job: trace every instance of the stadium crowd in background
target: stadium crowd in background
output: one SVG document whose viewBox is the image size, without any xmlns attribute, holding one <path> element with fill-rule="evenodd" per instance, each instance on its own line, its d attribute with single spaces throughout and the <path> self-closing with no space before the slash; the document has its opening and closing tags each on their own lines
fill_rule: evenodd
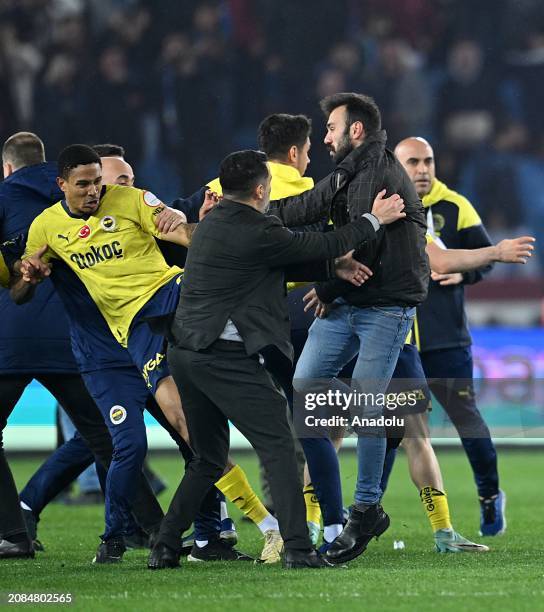
<svg viewBox="0 0 544 612">
<path fill-rule="evenodd" d="M 281 107 L 285 112 L 309 114 L 320 125 L 319 99 L 337 91 L 364 91 L 375 98 L 382 111 L 390 143 L 417 133 L 438 145 L 442 178 L 476 203 L 493 239 L 530 227 L 537 237 L 544 235 L 544 134 L 540 114 L 544 99 L 544 23 L 538 0 L 462 1 L 339 0 L 333 3 L 313 0 L 281 3 L 264 0 L 186 0 L 5 0 L 0 3 L 0 84 L 4 93 L 0 105 L 0 138 L 3 142 L 16 129 L 34 129 L 46 142 L 48 156 L 54 159 L 69 142 L 123 142 L 142 182 L 168 199 L 194 191 L 215 174 L 219 161 L 231 150 L 255 146 L 254 126 L 265 116 Z M 324 147 L 315 147 L 309 174 L 318 180 L 331 169 Z M 522 274 L 539 274 L 537 256 Z M 506 267 L 492 274 L 513 274 Z M 302 36 L 309 28 L 313 36 Z"/>
</svg>

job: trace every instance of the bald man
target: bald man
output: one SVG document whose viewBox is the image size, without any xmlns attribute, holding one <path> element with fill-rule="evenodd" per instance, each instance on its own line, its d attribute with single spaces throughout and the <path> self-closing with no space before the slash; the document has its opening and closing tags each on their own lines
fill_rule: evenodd
<svg viewBox="0 0 544 612">
<path fill-rule="evenodd" d="M 113 184 L 133 187 L 135 178 L 133 170 L 130 164 L 123 159 L 118 157 L 101 157 L 102 167 L 102 176 L 104 184 Z"/>
<path fill-rule="evenodd" d="M 496 451 L 488 429 L 476 405 L 473 384 L 473 366 L 470 335 L 464 308 L 464 285 L 479 282 L 492 267 L 488 265 L 470 272 L 447 274 L 432 272 L 427 300 L 418 307 L 414 332 L 426 378 L 438 380 L 430 384 L 432 391 L 449 416 L 458 431 L 473 471 L 478 491 L 481 510 L 480 533 L 487 536 L 502 534 L 506 528 L 505 511 L 506 496 L 499 488 Z M 492 244 L 477 212 L 468 200 L 448 187 L 436 178 L 434 152 L 429 143 L 421 138 L 409 138 L 400 142 L 395 149 L 395 154 L 407 172 L 423 202 L 427 217 L 428 230 L 436 245 L 444 249 L 478 249 Z M 445 379 L 455 379 L 454 387 L 446 385 Z"/>
</svg>

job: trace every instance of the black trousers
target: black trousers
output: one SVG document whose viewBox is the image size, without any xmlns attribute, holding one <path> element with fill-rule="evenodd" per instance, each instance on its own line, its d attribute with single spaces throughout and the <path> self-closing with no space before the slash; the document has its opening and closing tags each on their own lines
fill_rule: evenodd
<svg viewBox="0 0 544 612">
<path fill-rule="evenodd" d="M 269 482 L 282 537 L 286 548 L 306 550 L 311 548 L 306 522 L 302 485 L 297 470 L 293 438 L 286 417 L 286 403 L 257 357 L 247 357 L 243 344 L 219 340 L 204 352 L 196 352 L 170 346 L 168 352 L 168 362 L 182 398 L 192 447 L 196 457 L 189 465 L 162 523 L 158 540 L 175 549 L 182 533 L 189 528 L 201 504 L 223 472 L 229 452 L 229 419 L 253 446 L 264 466 Z"/>
<path fill-rule="evenodd" d="M 447 414 L 457 430 L 472 468 L 479 495 L 485 499 L 499 493 L 499 479 L 497 453 L 489 429 L 477 407 L 473 384 L 473 364 L 471 347 L 459 347 L 421 353 L 421 361 L 432 392 Z"/>
<path fill-rule="evenodd" d="M 9 540 L 9 536 L 22 534 L 26 532 L 15 484 L 3 450 L 2 432 L 13 409 L 19 400 L 26 386 L 34 379 L 38 380 L 57 400 L 65 410 L 99 462 L 107 469 L 111 461 L 113 448 L 110 435 L 101 414 L 88 392 L 80 376 L 76 374 L 27 374 L 23 375 L 0 375 L 0 500 L 0 536 Z M 138 487 L 138 493 L 132 506 L 134 514 L 139 524 L 147 531 L 157 530 L 164 513 L 143 474 Z M 60 488 L 64 487 L 65 481 L 59 481 Z M 66 473 L 68 480 L 73 475 Z M 69 471 L 72 466 L 66 466 Z"/>
</svg>

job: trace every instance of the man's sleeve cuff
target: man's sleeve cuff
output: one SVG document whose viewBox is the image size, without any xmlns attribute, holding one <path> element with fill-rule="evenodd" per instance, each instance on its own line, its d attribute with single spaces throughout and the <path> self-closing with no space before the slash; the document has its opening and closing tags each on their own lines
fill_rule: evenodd
<svg viewBox="0 0 544 612">
<path fill-rule="evenodd" d="M 380 224 L 377 218 L 371 213 L 365 213 L 361 217 L 365 218 L 370 221 L 376 233 L 378 232 L 380 228 Z"/>
</svg>

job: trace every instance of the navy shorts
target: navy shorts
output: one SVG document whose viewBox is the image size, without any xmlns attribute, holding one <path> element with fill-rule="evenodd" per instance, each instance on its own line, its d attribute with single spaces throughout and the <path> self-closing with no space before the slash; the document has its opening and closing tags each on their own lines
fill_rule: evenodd
<svg viewBox="0 0 544 612">
<path fill-rule="evenodd" d="M 403 393 L 410 394 L 410 401 L 404 406 L 399 406 L 395 412 L 398 416 L 422 413 L 432 408 L 432 401 L 431 394 L 422 365 L 419 353 L 415 345 L 409 344 L 405 344 L 401 350 L 388 392 Z"/>
<path fill-rule="evenodd" d="M 174 278 L 156 292 L 135 316 L 130 329 L 127 348 L 133 362 L 143 378 L 148 390 L 155 395 L 159 381 L 170 375 L 167 363 L 166 354 L 166 340 L 159 323 L 161 320 L 166 321 L 175 313 L 179 299 L 181 275 Z"/>
</svg>

